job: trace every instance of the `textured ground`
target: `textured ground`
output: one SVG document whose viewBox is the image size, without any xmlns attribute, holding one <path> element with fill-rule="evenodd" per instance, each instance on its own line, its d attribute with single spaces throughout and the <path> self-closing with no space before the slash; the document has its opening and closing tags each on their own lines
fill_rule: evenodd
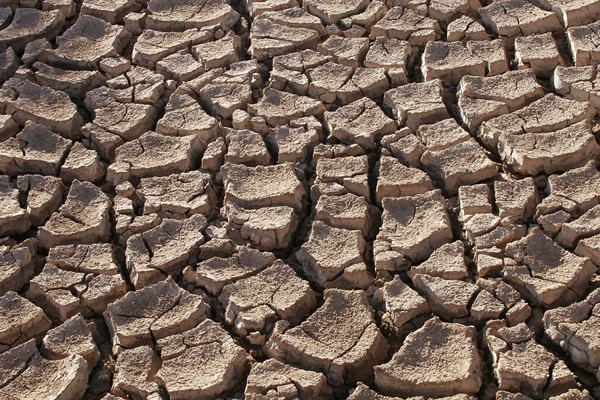
<svg viewBox="0 0 600 400">
<path fill-rule="evenodd" d="M 597 109 L 600 105 L 600 0 L 250 0 L 246 3 L 223 0 L 0 0 L 0 400 L 231 399 L 411 399 L 600 400 L 600 184 Z"/>
</svg>

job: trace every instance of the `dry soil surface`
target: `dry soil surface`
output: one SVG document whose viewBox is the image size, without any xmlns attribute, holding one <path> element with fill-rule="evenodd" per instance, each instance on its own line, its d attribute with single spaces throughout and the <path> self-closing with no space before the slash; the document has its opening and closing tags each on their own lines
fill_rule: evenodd
<svg viewBox="0 0 600 400">
<path fill-rule="evenodd" d="M 322 399 L 385 400 L 600 400 L 600 157 L 598 113 L 600 106 L 600 0 L 0 0 L 0 400 L 299 400 Z"/>
</svg>

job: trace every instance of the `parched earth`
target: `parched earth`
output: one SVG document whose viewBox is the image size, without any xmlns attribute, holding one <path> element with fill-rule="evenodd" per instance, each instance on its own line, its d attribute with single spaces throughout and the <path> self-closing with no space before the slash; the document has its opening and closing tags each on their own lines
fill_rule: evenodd
<svg viewBox="0 0 600 400">
<path fill-rule="evenodd" d="M 295 399 L 410 400 L 600 400 L 600 119 L 600 0 L 0 0 L 0 400 L 290 400 Z"/>
</svg>

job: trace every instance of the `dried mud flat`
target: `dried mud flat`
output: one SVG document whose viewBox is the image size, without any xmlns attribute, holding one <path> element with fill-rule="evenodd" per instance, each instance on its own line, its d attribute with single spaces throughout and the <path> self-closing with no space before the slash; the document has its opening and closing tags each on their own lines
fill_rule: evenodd
<svg viewBox="0 0 600 400">
<path fill-rule="evenodd" d="M 395 399 L 600 400 L 600 152 L 597 115 L 600 104 L 600 0 L 0 0 L 0 400 Z"/>
</svg>

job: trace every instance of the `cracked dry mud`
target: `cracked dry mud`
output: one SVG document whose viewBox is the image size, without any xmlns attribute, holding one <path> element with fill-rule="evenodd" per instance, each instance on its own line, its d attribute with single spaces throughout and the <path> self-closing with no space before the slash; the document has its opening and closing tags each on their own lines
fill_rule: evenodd
<svg viewBox="0 0 600 400">
<path fill-rule="evenodd" d="M 600 73 L 600 0 L 0 0 L 0 400 L 306 400 L 317 399 L 386 400 L 600 400 Z"/>
</svg>

